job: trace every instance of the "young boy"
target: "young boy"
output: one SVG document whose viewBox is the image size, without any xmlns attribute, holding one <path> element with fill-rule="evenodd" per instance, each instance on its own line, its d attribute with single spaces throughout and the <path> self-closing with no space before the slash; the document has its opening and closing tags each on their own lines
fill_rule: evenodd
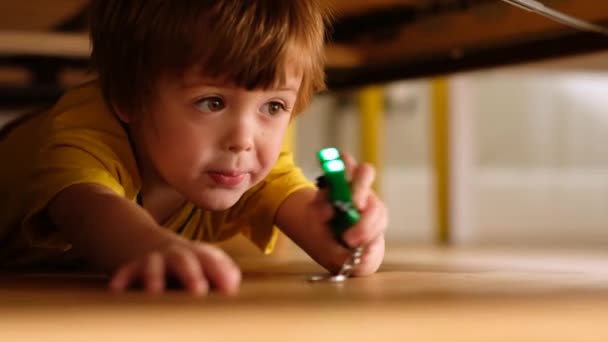
<svg viewBox="0 0 608 342">
<path fill-rule="evenodd" d="M 5 267 L 60 264 L 82 259 L 113 275 L 109 287 L 120 292 L 139 280 L 150 293 L 163 292 L 167 275 L 175 276 L 185 288 L 195 294 L 206 294 L 211 287 L 228 294 L 236 291 L 240 283 L 240 270 L 223 251 L 209 244 L 242 233 L 266 253 L 272 252 L 278 226 L 319 264 L 335 273 L 351 252 L 333 239 L 327 224 L 333 213 L 324 192 L 317 190 L 294 165 L 291 153 L 282 148 L 284 135 L 292 118 L 304 109 L 315 92 L 323 88 L 323 40 L 327 14 L 319 0 L 183 0 L 96 0 L 91 3 L 92 58 L 99 79 L 69 91 L 51 110 L 28 119 L 4 134 L 0 141 L 0 263 Z M 387 224 L 386 208 L 370 189 L 375 174 L 371 165 L 357 164 L 346 154 L 355 203 L 362 213 L 360 222 L 342 236 L 349 247 L 365 246 L 365 252 L 353 275 L 365 276 L 377 271 L 384 254 L 384 230 Z"/>
</svg>

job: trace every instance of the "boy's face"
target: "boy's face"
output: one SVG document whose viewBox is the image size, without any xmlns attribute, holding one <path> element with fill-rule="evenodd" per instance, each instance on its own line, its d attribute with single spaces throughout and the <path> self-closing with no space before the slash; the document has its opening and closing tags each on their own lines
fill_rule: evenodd
<svg viewBox="0 0 608 342">
<path fill-rule="evenodd" d="M 224 210 L 234 205 L 244 192 L 265 178 L 277 160 L 301 83 L 301 75 L 289 71 L 284 83 L 270 89 L 257 89 L 249 91 L 218 79 L 208 79 L 201 77 L 201 73 L 194 69 L 187 72 L 183 78 L 161 78 L 158 84 L 158 92 L 151 110 L 135 122 L 140 153 L 145 159 L 144 164 L 151 168 L 161 181 L 171 186 L 199 207 L 210 210 Z"/>
</svg>

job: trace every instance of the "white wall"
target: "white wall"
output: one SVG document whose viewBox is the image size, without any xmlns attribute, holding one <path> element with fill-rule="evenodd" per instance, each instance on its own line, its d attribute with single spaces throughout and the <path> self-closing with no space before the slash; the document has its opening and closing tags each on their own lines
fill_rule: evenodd
<svg viewBox="0 0 608 342">
<path fill-rule="evenodd" d="M 476 127 L 476 172 L 473 192 L 476 204 L 472 241 L 482 243 L 497 243 L 579 245 L 608 245 L 608 95 L 608 73 L 594 72 L 574 72 L 548 73 L 529 71 L 500 71 L 469 75 L 474 87 L 471 114 Z"/>
</svg>

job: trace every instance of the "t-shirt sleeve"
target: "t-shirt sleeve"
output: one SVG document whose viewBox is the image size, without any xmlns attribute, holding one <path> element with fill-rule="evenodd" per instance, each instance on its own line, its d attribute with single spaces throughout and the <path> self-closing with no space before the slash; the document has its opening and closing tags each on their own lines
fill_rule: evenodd
<svg viewBox="0 0 608 342">
<path fill-rule="evenodd" d="M 259 184 L 247 191 L 232 210 L 240 211 L 239 215 L 247 219 L 246 223 L 241 230 L 242 234 L 249 239 L 266 254 L 271 253 L 274 248 L 279 232 L 277 227 L 274 224 L 276 214 L 280 206 L 288 196 L 301 189 L 314 187 L 313 183 L 305 177 L 300 168 L 294 165 L 293 152 L 283 149 L 280 154 L 277 162 L 272 170 L 266 178 Z"/>
<path fill-rule="evenodd" d="M 122 196 L 126 194 L 120 179 L 126 177 L 112 150 L 92 136 L 88 136 L 85 131 L 75 135 L 55 137 L 45 146 L 41 149 L 32 173 L 24 189 L 26 196 L 26 206 L 25 215 L 21 225 L 23 234 L 33 246 L 52 248 L 68 248 L 66 244 L 50 222 L 44 211 L 52 199 L 63 190 L 72 185 L 87 183 L 102 185 Z"/>
</svg>

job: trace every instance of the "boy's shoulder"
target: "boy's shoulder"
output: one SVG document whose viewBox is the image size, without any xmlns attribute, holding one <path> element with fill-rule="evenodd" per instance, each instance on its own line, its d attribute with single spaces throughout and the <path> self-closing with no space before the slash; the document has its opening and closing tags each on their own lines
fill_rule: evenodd
<svg viewBox="0 0 608 342">
<path fill-rule="evenodd" d="M 97 80 L 93 80 L 83 84 L 67 90 L 64 94 L 48 112 L 49 118 L 53 122 L 53 126 L 58 129 L 66 128 L 71 129 L 75 128 L 113 130 L 117 129 L 122 130 L 122 126 L 117 118 L 108 107 L 105 102 L 103 97 Z"/>
</svg>

